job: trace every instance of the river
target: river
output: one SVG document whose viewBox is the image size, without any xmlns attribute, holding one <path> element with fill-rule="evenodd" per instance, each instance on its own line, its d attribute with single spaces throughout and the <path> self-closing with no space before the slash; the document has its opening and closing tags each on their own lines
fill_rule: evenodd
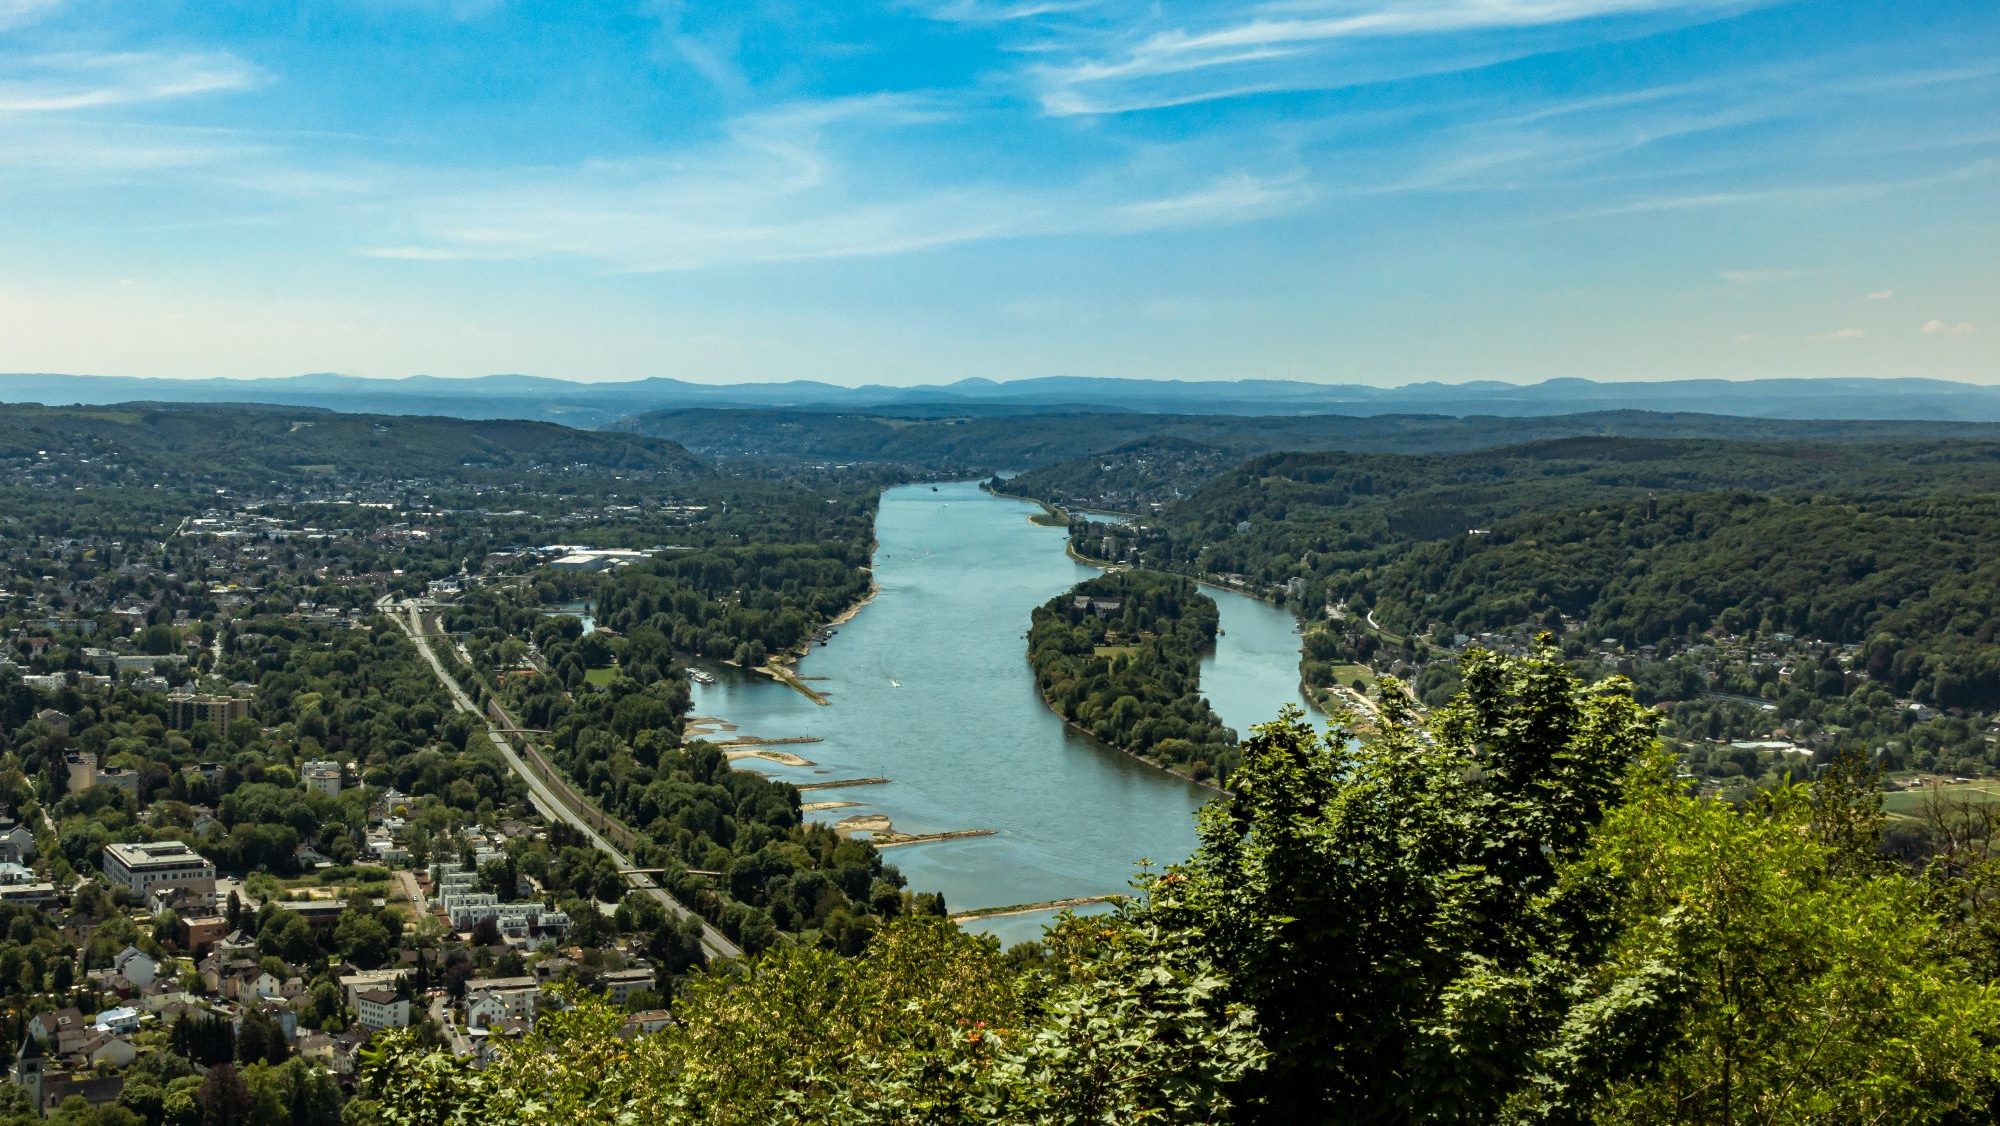
<svg viewBox="0 0 2000 1126">
<path fill-rule="evenodd" d="M 940 891 L 953 911 L 1123 891 L 1142 857 L 1158 863 L 1183 859 L 1193 846 L 1193 813 L 1212 794 L 1069 731 L 1038 697 L 1025 657 L 1025 634 L 1033 608 L 1098 571 L 1074 562 L 1064 551 L 1066 531 L 1029 522 L 1038 507 L 961 484 L 892 488 L 881 499 L 874 562 L 878 596 L 797 669 L 831 703 L 824 707 L 768 679 L 713 665 L 715 684 L 693 686 L 695 711 L 764 738 L 816 736 L 822 741 L 785 746 L 814 764 L 794 769 L 751 759 L 738 765 L 798 783 L 865 777 L 890 778 L 885 784 L 806 792 L 805 800 L 857 803 L 807 815 L 828 823 L 853 814 L 886 813 L 903 833 L 991 828 L 995 835 L 891 848 L 884 853 L 917 890 Z M 1225 632 L 1203 667 L 1203 686 L 1225 721 L 1241 729 L 1274 716 L 1280 703 L 1297 699 L 1297 639 L 1288 613 L 1239 594 L 1215 589 Z M 978 927 L 1011 942 L 1035 937 L 1048 919 L 1044 913 L 983 921 Z"/>
</svg>

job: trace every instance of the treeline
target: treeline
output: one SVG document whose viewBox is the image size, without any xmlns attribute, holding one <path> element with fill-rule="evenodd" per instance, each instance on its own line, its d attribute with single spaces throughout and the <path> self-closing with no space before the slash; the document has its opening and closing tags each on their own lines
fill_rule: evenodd
<svg viewBox="0 0 2000 1126">
<path fill-rule="evenodd" d="M 1588 635 L 1642 644 L 1694 637 L 1714 627 L 1732 633 L 1787 634 L 1863 646 L 1855 668 L 1898 695 L 1944 708 L 1990 709 L 2000 705 L 2000 644 L 1990 612 L 1992 591 L 2000 588 L 2000 496 L 1940 497 L 1906 501 L 1849 501 L 1815 496 L 1791 500 L 1738 493 L 1710 493 L 1526 517 L 1496 525 L 1489 533 L 1421 545 L 1365 580 L 1383 626 L 1399 631 L 1441 621 L 1460 631 L 1475 631 L 1558 614 L 1579 619 Z M 1848 690 L 1835 666 L 1830 681 L 1808 687 L 1841 696 Z"/>
<path fill-rule="evenodd" d="M 514 484 L 525 471 L 553 476 L 577 472 L 687 478 L 708 475 L 707 464 L 673 442 L 629 434 L 584 431 L 542 422 L 351 414 L 301 407 L 133 404 L 113 407 L 48 407 L 21 403 L 0 414 L 0 465 L 15 465 L 30 473 L 59 472 L 79 484 L 172 489 L 267 488 L 274 482 L 340 476 L 458 479 Z"/>
<path fill-rule="evenodd" d="M 1779 445 L 1696 440 L 1572 438 L 1449 456 L 1289 453 L 1253 458 L 1132 530 L 1092 523 L 1078 545 L 1086 550 L 1107 534 L 1126 541 L 1147 566 L 1239 574 L 1260 585 L 1279 586 L 1297 576 L 1314 583 L 1385 563 L 1414 543 L 1468 534 L 1507 519 L 1680 493 L 1718 490 L 1876 498 L 2000 492 L 2000 444 L 1939 442 L 1897 444 Z M 1039 496 L 1030 474 L 1009 482 L 1009 487 Z"/>
<path fill-rule="evenodd" d="M 639 568 L 628 568 L 597 590 L 598 621 L 632 637 L 657 637 L 671 652 L 761 664 L 766 655 L 787 652 L 805 643 L 814 629 L 861 599 L 868 589 L 869 540 L 863 536 L 816 543 L 776 543 L 676 554 Z"/>
<path fill-rule="evenodd" d="M 1320 738 L 1293 713 L 1245 742 L 1236 790 L 1203 813 L 1195 855 L 1144 882 L 1145 899 L 1110 917 L 1072 918 L 1013 952 L 939 922 L 901 921 L 880 931 L 856 959 L 796 946 L 695 978 L 675 1001 L 676 1024 L 656 1036 L 622 1039 L 619 1014 L 596 1002 L 554 1015 L 480 1071 L 394 1033 L 364 1067 L 354 1118 L 398 1126 L 442 1121 L 442 1107 L 469 1120 L 793 1122 L 1841 1122 L 1973 1123 L 2000 1112 L 2000 951 L 1991 821 L 1940 815 L 1914 865 L 1883 856 L 1879 793 L 1851 759 L 1812 785 L 1786 785 L 1743 807 L 1689 795 L 1654 744 L 1651 715 L 1616 682 L 1588 686 L 1548 653 L 1530 659 L 1467 658 L 1464 693 L 1423 720 L 1392 706 L 1367 744 L 1340 729 Z"/>
<path fill-rule="evenodd" d="M 1425 453 L 1464 451 L 1574 436 L 1634 438 L 1722 438 L 1746 441 L 1898 442 L 1941 438 L 2000 440 L 2000 424 L 1768 419 L 1707 414 L 1621 410 L 1532 417 L 1448 417 L 1436 414 L 1410 415 L 1293 414 L 1254 416 L 1079 410 L 993 410 L 943 414 L 921 408 L 872 412 L 813 409 L 689 407 L 647 412 L 619 422 L 615 427 L 670 439 L 705 456 L 770 464 L 828 462 L 871 464 L 940 471 L 1029 470 L 1018 479 L 1031 494 L 1063 505 L 1095 503 L 1100 460 L 1126 446 L 1184 443 L 1198 461 L 1212 450 L 1224 456 L 1196 469 L 1196 483 L 1214 478 L 1246 457 L 1287 450 Z M 1109 482 L 1151 501 L 1190 480 L 1189 465 L 1164 459 L 1137 460 Z"/>
<path fill-rule="evenodd" d="M 1083 582 L 1034 611 L 1028 639 L 1028 658 L 1045 701 L 1067 720 L 1106 743 L 1200 780 L 1225 780 L 1237 763 L 1236 735 L 1221 722 L 1199 690 L 1199 660 L 1213 645 L 1220 617 L 1216 603 L 1186 577 L 1146 571 L 1124 571 Z"/>
</svg>

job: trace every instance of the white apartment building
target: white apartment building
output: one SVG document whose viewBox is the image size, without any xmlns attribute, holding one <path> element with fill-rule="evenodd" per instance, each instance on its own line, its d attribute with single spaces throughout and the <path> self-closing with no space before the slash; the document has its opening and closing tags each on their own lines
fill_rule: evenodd
<svg viewBox="0 0 2000 1126">
<path fill-rule="evenodd" d="M 178 840 L 146 843 L 115 843 L 104 846 L 101 869 L 111 882 L 142 897 L 158 888 L 179 888 L 197 895 L 214 896 L 216 871 L 214 865 L 186 844 Z"/>
</svg>

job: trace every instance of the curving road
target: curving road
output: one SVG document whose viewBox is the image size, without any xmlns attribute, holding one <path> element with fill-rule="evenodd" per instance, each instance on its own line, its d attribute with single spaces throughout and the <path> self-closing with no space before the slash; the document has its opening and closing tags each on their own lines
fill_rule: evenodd
<svg viewBox="0 0 2000 1126">
<path fill-rule="evenodd" d="M 538 808 L 567 822 L 602 852 L 608 855 L 622 871 L 635 868 L 636 864 L 590 825 L 570 804 L 560 799 L 522 758 L 507 738 L 491 728 L 478 708 L 424 640 L 418 607 L 404 602 L 405 614 L 389 614 L 412 640 L 460 710 L 474 714 L 505 761 L 526 784 Z M 743 951 L 726 936 L 660 887 L 650 875 L 632 872 L 624 877 L 635 890 L 654 898 L 675 918 L 696 918 L 702 926 L 701 946 L 709 959 L 741 957 Z M 377 606 L 386 612 L 390 606 L 386 595 Z"/>
</svg>

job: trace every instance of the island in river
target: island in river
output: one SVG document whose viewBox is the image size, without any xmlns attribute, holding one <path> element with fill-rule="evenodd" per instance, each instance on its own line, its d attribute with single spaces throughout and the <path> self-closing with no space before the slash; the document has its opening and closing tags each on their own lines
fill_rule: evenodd
<svg viewBox="0 0 2000 1126">
<path fill-rule="evenodd" d="M 1099 896 L 1124 891 L 1142 858 L 1158 864 L 1184 859 L 1194 842 L 1192 814 L 1212 793 L 1073 732 L 1043 704 L 1022 648 L 1034 608 L 1098 572 L 1065 554 L 1066 530 L 1028 521 L 1041 507 L 962 484 L 892 488 L 881 499 L 873 564 L 875 599 L 795 667 L 830 704 L 824 707 L 770 679 L 714 664 L 715 684 L 693 684 L 694 710 L 762 738 L 817 736 L 807 768 L 757 762 L 757 770 L 805 786 L 867 778 L 887 781 L 834 789 L 840 805 L 806 813 L 830 824 L 861 814 L 885 814 L 898 832 L 919 835 L 988 828 L 993 835 L 940 840 L 896 849 L 888 856 L 916 890 L 941 892 L 952 912 Z M 1223 634 L 1202 662 L 1203 684 L 1222 719 L 1241 731 L 1298 698 L 1296 625 L 1284 611 L 1229 592 L 1215 592 Z M 1044 913 L 968 922 L 1011 941 L 1035 937 L 1048 916 Z"/>
<path fill-rule="evenodd" d="M 1035 609 L 1028 639 L 1029 662 L 1046 702 L 1067 721 L 1109 745 L 1198 782 L 1223 781 L 1236 763 L 1238 735 L 1225 725 L 1200 692 L 1200 658 L 1214 647 L 1218 631 L 1219 607 L 1191 578 L 1159 572 L 1122 570 L 1088 580 Z"/>
</svg>

